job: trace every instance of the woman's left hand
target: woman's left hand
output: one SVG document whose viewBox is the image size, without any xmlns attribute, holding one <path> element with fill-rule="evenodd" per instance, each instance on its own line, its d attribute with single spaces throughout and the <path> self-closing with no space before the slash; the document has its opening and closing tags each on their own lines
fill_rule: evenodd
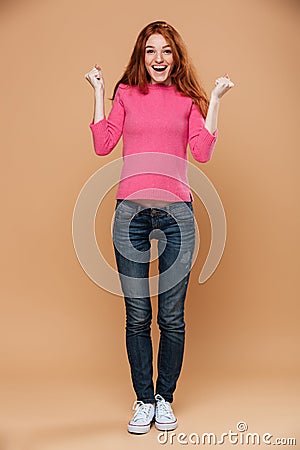
<svg viewBox="0 0 300 450">
<path fill-rule="evenodd" d="M 219 99 L 229 90 L 234 86 L 234 84 L 230 79 L 228 74 L 223 75 L 225 76 L 216 79 L 215 84 L 216 85 L 211 94 L 211 96 L 215 96 L 218 100 Z"/>
</svg>

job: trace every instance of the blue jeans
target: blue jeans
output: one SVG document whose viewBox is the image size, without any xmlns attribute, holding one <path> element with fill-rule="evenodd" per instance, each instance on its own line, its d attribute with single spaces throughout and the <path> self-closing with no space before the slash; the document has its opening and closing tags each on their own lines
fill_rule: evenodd
<svg viewBox="0 0 300 450">
<path fill-rule="evenodd" d="M 115 214 L 113 225 L 113 244 L 118 271 L 124 296 L 126 311 L 126 348 L 131 371 L 132 384 L 138 400 L 155 403 L 154 394 L 159 394 L 167 401 L 172 402 L 175 389 L 182 365 L 185 339 L 184 305 L 193 256 L 195 241 L 194 213 L 192 201 L 186 202 L 181 201 L 171 203 L 163 207 L 147 208 L 135 202 L 124 199 L 116 199 Z M 153 362 L 152 344 L 150 330 L 152 318 L 152 309 L 150 300 L 149 279 L 149 268 L 151 252 L 151 238 L 157 238 L 159 276 L 158 277 L 158 310 L 157 321 L 160 333 L 157 367 L 158 371 L 155 393 L 154 393 L 152 360 Z"/>
</svg>

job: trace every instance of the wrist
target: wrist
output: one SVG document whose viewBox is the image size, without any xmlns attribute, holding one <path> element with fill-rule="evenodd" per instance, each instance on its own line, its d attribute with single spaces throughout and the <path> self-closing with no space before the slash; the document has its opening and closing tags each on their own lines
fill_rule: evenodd
<svg viewBox="0 0 300 450">
<path fill-rule="evenodd" d="M 97 95 L 104 95 L 104 90 L 102 88 L 96 87 L 94 89 L 94 94 Z"/>
<path fill-rule="evenodd" d="M 221 99 L 215 94 L 211 94 L 210 101 L 210 103 L 214 103 L 219 104 Z"/>
</svg>

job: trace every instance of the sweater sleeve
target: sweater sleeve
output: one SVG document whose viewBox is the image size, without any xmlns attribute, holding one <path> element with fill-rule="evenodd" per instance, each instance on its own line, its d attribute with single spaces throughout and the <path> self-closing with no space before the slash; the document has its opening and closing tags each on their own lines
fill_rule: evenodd
<svg viewBox="0 0 300 450">
<path fill-rule="evenodd" d="M 118 87 L 109 116 L 106 119 L 106 116 L 101 120 L 95 123 L 94 124 L 94 120 L 89 124 L 92 134 L 95 153 L 102 156 L 109 154 L 115 147 L 118 143 L 120 139 L 123 132 L 124 117 L 125 117 L 124 105 L 122 99 L 121 89 L 122 88 Z"/>
<path fill-rule="evenodd" d="M 218 134 L 218 128 L 212 135 L 205 127 L 205 120 L 198 108 L 196 104 L 193 101 L 189 118 L 189 131 L 188 140 L 191 152 L 195 160 L 203 163 L 209 161 L 211 157 L 217 140 Z"/>
</svg>

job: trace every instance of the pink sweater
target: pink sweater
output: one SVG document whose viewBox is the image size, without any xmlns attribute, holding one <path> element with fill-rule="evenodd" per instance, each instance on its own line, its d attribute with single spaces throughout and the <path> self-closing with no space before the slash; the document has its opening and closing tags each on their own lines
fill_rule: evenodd
<svg viewBox="0 0 300 450">
<path fill-rule="evenodd" d="M 123 135 L 123 147 L 122 151 L 123 163 L 121 176 L 117 192 L 116 198 L 152 199 L 170 201 L 187 201 L 194 200 L 189 184 L 187 174 L 187 145 L 188 143 L 193 157 L 196 161 L 204 163 L 210 160 L 218 135 L 218 128 L 212 135 L 204 126 L 204 119 L 192 99 L 178 92 L 175 85 L 149 84 L 149 94 L 144 94 L 135 86 L 131 87 L 121 83 L 118 87 L 109 116 L 95 123 L 91 121 L 89 125 L 92 132 L 94 148 L 97 155 L 107 155 L 112 151 Z"/>
</svg>

